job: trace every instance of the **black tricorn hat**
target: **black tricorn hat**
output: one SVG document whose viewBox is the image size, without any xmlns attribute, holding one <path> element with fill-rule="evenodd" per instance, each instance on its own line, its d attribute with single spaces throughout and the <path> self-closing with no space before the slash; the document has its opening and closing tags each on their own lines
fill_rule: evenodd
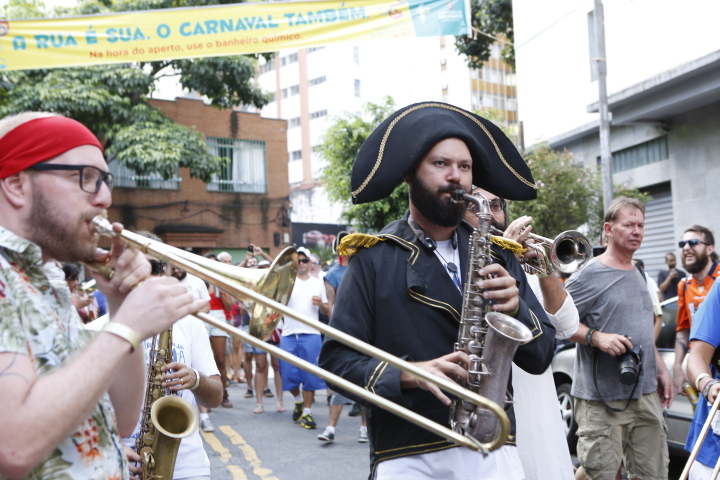
<svg viewBox="0 0 720 480">
<path fill-rule="evenodd" d="M 472 172 L 474 184 L 503 198 L 514 200 L 529 200 L 537 198 L 537 188 L 529 168 L 516 148 L 505 134 L 489 120 L 455 106 L 438 102 L 423 102 L 402 108 L 383 121 L 371 134 L 363 144 L 353 164 L 351 179 L 353 203 L 358 204 L 367 203 L 385 198 L 414 170 L 422 158 L 439 142 L 448 138 L 458 138 L 466 144 L 472 156 L 473 162 Z"/>
</svg>

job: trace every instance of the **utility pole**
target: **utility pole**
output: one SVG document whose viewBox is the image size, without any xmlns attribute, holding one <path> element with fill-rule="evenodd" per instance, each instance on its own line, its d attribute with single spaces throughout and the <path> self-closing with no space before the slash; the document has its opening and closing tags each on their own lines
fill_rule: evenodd
<svg viewBox="0 0 720 480">
<path fill-rule="evenodd" d="M 601 165 L 603 188 L 603 197 L 604 211 L 607 211 L 613 198 L 613 183 L 612 178 L 613 174 L 611 150 L 610 145 L 610 125 L 606 83 L 607 67 L 605 47 L 604 18 L 602 0 L 594 0 L 594 21 L 596 45 L 596 57 L 594 60 L 597 66 L 598 86 L 599 92 L 599 111 L 600 115 L 599 132 L 601 159 Z"/>
</svg>

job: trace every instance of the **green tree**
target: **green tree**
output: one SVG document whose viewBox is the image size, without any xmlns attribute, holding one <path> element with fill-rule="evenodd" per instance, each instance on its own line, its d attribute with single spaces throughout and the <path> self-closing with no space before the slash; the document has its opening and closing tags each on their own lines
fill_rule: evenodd
<svg viewBox="0 0 720 480">
<path fill-rule="evenodd" d="M 207 96 L 213 106 L 223 108 L 241 105 L 264 106 L 270 98 L 254 84 L 257 59 L 253 56 L 232 56 L 133 63 L 71 68 L 0 72 L 0 117 L 26 111 L 38 110 L 56 112 L 80 121 L 104 141 L 108 159 L 115 159 L 142 175 L 157 173 L 167 179 L 173 176 L 177 167 L 188 167 L 192 176 L 208 181 L 221 168 L 223 160 L 211 155 L 201 135 L 168 119 L 149 104 L 148 100 L 163 76 L 179 75 L 179 82 L 183 87 Z M 53 14 L 63 16 L 110 13 L 124 11 L 200 6 L 231 2 L 223 0 L 82 0 L 78 7 L 56 9 Z M 8 19 L 49 16 L 41 0 L 12 0 L 1 12 Z"/>
<path fill-rule="evenodd" d="M 471 23 L 473 30 L 472 35 L 464 36 L 456 36 L 456 48 L 458 52 L 467 56 L 467 65 L 472 68 L 482 68 L 484 62 L 489 59 L 491 46 L 498 41 L 494 37 L 507 39 L 507 43 L 502 43 L 503 47 L 501 54 L 504 61 L 514 69 L 515 68 L 514 35 L 511 0 L 471 0 Z"/>
<path fill-rule="evenodd" d="M 390 221 L 400 218 L 408 208 L 408 194 L 407 185 L 403 183 L 387 198 L 380 201 L 359 205 L 352 205 L 350 179 L 353 162 L 361 146 L 375 128 L 396 109 L 394 102 L 390 97 L 386 97 L 381 104 L 365 103 L 362 114 L 346 113 L 334 119 L 335 123 L 326 132 L 322 138 L 319 153 L 329 162 L 323 173 L 322 178 L 330 200 L 343 204 L 343 219 L 363 231 L 378 232 Z"/>
<path fill-rule="evenodd" d="M 603 209 L 601 176 L 598 168 L 589 168 L 576 161 L 571 152 L 566 151 L 560 152 L 550 149 L 546 143 L 524 155 L 538 187 L 538 197 L 534 200 L 523 202 L 509 202 L 508 215 L 511 220 L 523 215 L 533 216 L 533 232 L 551 239 L 563 231 L 576 229 L 583 224 L 587 225 L 590 240 L 598 241 L 602 228 L 604 213 Z M 627 185 L 616 185 L 615 196 L 626 195 L 646 202 L 652 198 L 647 194 Z"/>
</svg>

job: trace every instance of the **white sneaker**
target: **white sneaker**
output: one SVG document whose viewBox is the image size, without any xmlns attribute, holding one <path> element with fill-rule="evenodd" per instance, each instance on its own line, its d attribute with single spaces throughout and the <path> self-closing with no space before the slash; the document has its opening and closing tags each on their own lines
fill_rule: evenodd
<svg viewBox="0 0 720 480">
<path fill-rule="evenodd" d="M 326 442 L 333 442 L 334 440 L 334 433 L 330 431 L 330 427 L 326 427 L 325 431 L 321 434 L 317 436 L 318 440 Z"/>
<path fill-rule="evenodd" d="M 368 435 L 367 434 L 367 430 L 361 430 L 358 438 L 358 442 L 361 443 L 368 443 L 369 441 Z"/>
<path fill-rule="evenodd" d="M 211 422 L 209 418 L 205 419 L 201 419 L 200 424 L 201 429 L 205 432 L 214 432 L 215 428 Z"/>
</svg>

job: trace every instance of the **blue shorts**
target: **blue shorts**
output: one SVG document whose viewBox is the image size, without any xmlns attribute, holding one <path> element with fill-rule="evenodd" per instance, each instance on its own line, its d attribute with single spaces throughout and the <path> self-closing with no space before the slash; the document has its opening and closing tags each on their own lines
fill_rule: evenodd
<svg viewBox="0 0 720 480">
<path fill-rule="evenodd" d="M 281 349 L 317 366 L 320 349 L 322 342 L 320 334 L 290 334 L 292 335 L 282 336 L 280 347 Z M 325 382 L 320 378 L 280 359 L 280 371 L 282 379 L 284 391 L 288 391 L 302 386 L 302 390 L 309 391 L 321 390 L 327 388 Z"/>
<path fill-rule="evenodd" d="M 247 342 L 243 341 L 243 348 L 245 353 L 252 353 L 260 355 L 262 354 L 266 354 L 267 352 L 265 350 L 255 347 Z M 241 326 L 241 328 L 245 333 L 249 333 L 249 325 L 245 325 Z"/>
</svg>

